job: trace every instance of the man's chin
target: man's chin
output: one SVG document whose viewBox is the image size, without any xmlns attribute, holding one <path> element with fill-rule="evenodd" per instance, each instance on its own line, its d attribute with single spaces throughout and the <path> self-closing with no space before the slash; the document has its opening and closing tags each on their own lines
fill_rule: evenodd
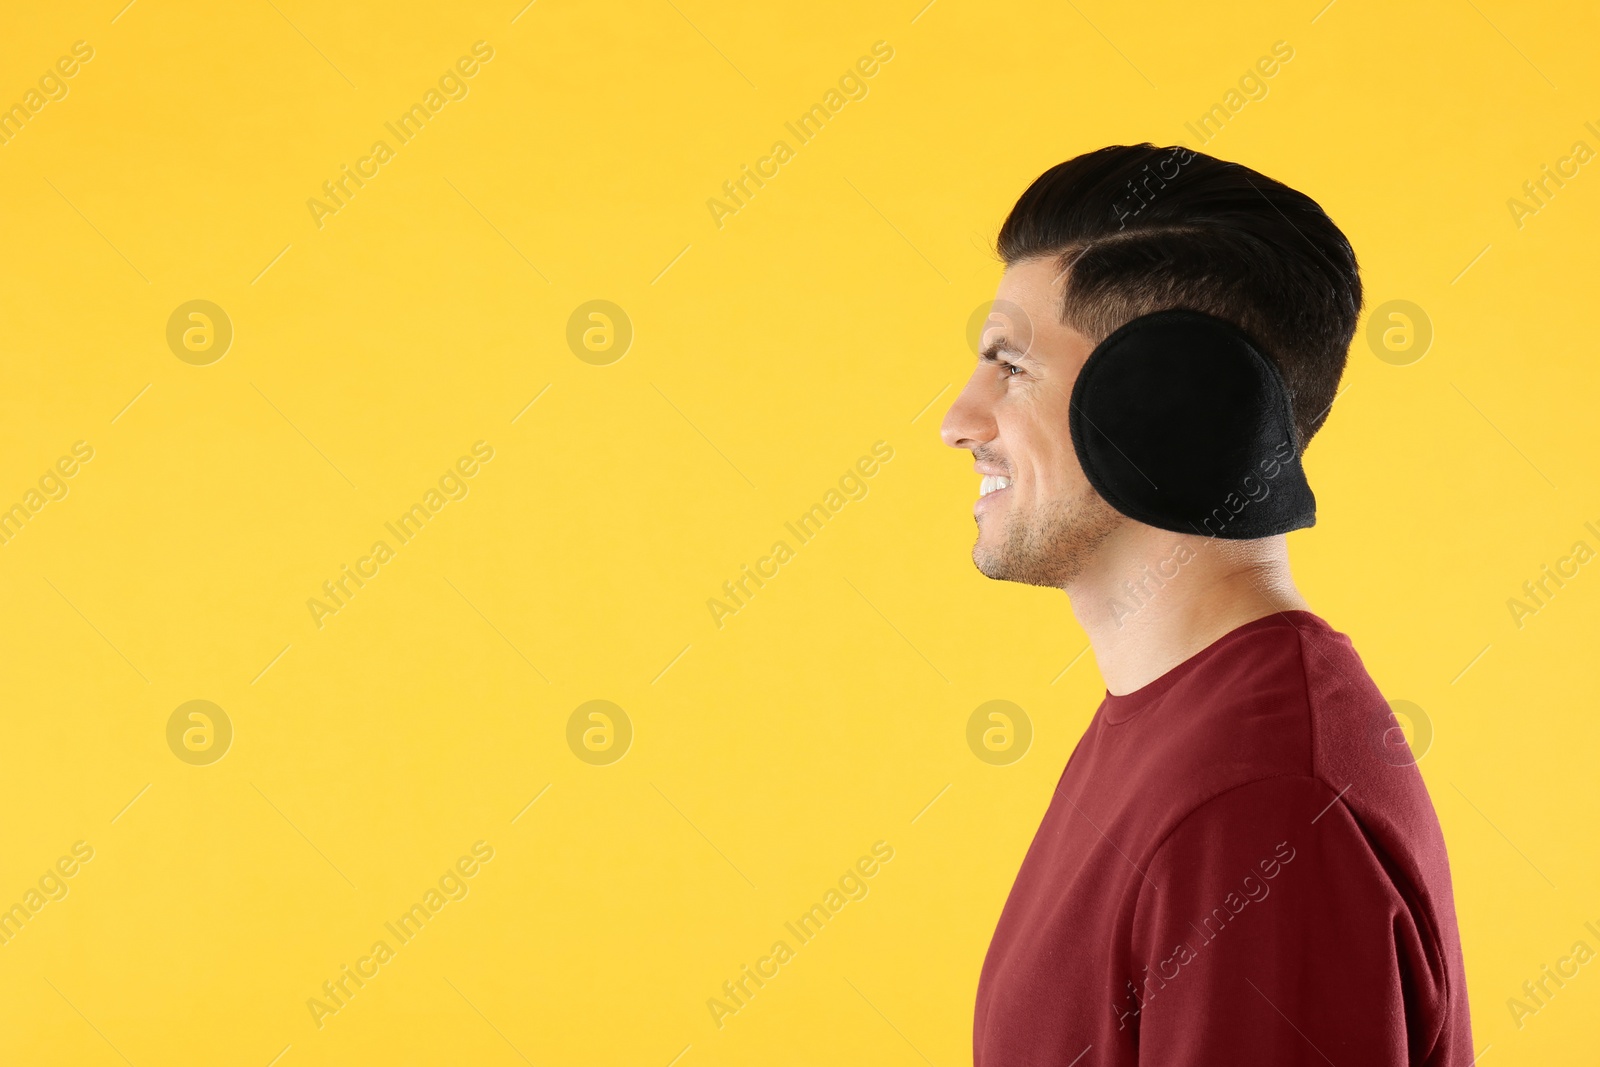
<svg viewBox="0 0 1600 1067">
<path fill-rule="evenodd" d="M 1044 561 L 1017 559 L 1015 554 L 985 546 L 981 542 L 974 546 L 972 557 L 976 569 L 987 578 L 998 581 L 1006 581 L 1037 585 L 1051 585 L 1055 583 L 1042 580 L 1050 569 L 1041 565 Z"/>
<path fill-rule="evenodd" d="M 1004 553 L 992 545 L 986 543 L 981 534 L 972 551 L 972 560 L 978 571 L 988 578 L 996 580 L 1012 580 Z"/>
<path fill-rule="evenodd" d="M 998 581 L 1013 581 L 1017 580 L 1012 573 L 996 563 L 993 559 L 974 553 L 974 563 L 978 571 L 987 578 Z"/>
<path fill-rule="evenodd" d="M 1090 496 L 1032 522 L 1007 521 L 1002 525 L 990 519 L 996 528 L 985 529 L 982 524 L 971 556 L 977 569 L 989 579 L 1062 589 L 1082 574 L 1102 544 L 1127 520 L 1097 496 Z"/>
</svg>

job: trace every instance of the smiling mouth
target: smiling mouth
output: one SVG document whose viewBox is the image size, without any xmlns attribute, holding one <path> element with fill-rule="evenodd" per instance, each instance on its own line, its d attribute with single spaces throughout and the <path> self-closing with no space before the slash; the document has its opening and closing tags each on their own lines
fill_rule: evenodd
<svg viewBox="0 0 1600 1067">
<path fill-rule="evenodd" d="M 1012 480 L 1008 477 L 989 475 L 984 475 L 980 484 L 980 499 L 994 492 L 1007 488 L 1012 484 Z"/>
</svg>

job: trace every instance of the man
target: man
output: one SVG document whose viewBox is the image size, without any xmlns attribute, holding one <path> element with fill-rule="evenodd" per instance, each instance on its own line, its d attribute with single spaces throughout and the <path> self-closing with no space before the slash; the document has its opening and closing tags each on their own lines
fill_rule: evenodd
<svg viewBox="0 0 1600 1067">
<path fill-rule="evenodd" d="M 977 369 L 943 421 L 944 442 L 972 452 L 981 480 L 974 562 L 987 577 L 1063 589 L 1091 644 L 1108 692 L 1070 758 L 998 922 L 979 982 L 974 1029 L 975 1065 L 1295 1065 L 1468 1067 L 1473 1058 L 1465 981 L 1445 845 L 1428 795 L 1390 710 L 1346 638 L 1311 612 L 1292 582 L 1283 532 L 1312 524 L 1314 503 L 1297 458 L 1332 406 L 1363 298 L 1351 245 L 1315 201 L 1252 170 L 1187 150 L 1111 146 L 1052 167 L 1023 194 L 998 235 L 1005 270 Z"/>
</svg>

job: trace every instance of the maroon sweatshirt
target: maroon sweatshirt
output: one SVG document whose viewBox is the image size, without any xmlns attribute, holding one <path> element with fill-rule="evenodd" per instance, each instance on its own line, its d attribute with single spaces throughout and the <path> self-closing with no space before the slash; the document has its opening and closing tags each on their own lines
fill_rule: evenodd
<svg viewBox="0 0 1600 1067">
<path fill-rule="evenodd" d="M 978 985 L 974 1031 L 975 1067 L 1305 1065 L 1309 1067 L 1468 1066 L 1473 1058 L 1466 988 L 1446 850 L 1434 809 L 1393 717 L 1348 639 L 1308 612 L 1288 611 L 1245 624 L 1135 693 L 1105 697 L 1065 769 L 998 922 Z"/>
</svg>

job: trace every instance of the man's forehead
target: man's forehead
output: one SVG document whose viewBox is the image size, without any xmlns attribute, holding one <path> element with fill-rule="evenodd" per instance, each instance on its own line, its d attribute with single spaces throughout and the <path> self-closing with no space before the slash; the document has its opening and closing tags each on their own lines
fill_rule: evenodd
<svg viewBox="0 0 1600 1067">
<path fill-rule="evenodd" d="M 1003 353 L 1014 355 L 1028 354 L 1035 339 L 1034 316 L 1027 308 L 1003 295 L 998 295 L 990 307 L 980 335 L 979 354 L 987 358 Z"/>
<path fill-rule="evenodd" d="M 1002 278 L 982 334 L 983 346 L 1029 354 L 1036 338 L 1046 332 L 1057 332 L 1065 328 L 1061 320 L 1061 299 L 1065 276 L 1056 256 L 1021 261 L 1009 267 Z"/>
</svg>

